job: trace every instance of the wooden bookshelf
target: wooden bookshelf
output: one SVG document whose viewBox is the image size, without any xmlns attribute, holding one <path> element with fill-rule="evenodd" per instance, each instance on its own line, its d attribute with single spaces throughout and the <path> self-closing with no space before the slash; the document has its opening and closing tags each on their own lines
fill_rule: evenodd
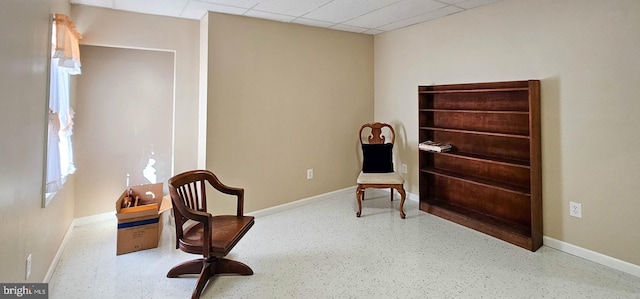
<svg viewBox="0 0 640 299">
<path fill-rule="evenodd" d="M 542 244 L 542 205 L 540 127 L 540 82 L 536 80 L 446 85 L 419 86 L 419 142 L 430 140 L 441 143 L 450 143 L 453 147 L 451 151 L 440 153 L 419 151 L 419 169 L 420 209 L 427 212 L 533 251 L 537 250 Z"/>
</svg>

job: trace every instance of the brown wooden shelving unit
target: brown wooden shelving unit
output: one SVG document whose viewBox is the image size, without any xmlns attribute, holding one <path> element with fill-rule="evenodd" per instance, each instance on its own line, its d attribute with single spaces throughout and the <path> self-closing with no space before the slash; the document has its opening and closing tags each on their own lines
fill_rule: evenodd
<svg viewBox="0 0 640 299">
<path fill-rule="evenodd" d="M 420 209 L 427 212 L 533 251 L 537 250 L 542 244 L 542 204 L 540 126 L 540 82 L 536 80 L 525 81 L 419 86 L 419 142 L 430 140 L 442 143 L 450 143 L 453 147 L 452 151 L 441 153 L 419 151 L 419 169 Z"/>
</svg>

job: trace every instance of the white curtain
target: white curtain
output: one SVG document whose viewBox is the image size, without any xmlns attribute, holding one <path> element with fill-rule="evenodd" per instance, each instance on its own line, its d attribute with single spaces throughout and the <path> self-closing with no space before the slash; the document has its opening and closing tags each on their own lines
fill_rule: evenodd
<svg viewBox="0 0 640 299">
<path fill-rule="evenodd" d="M 66 15 L 56 14 L 53 29 L 53 38 L 50 80 L 49 115 L 48 136 L 46 193 L 56 192 L 62 188 L 66 176 L 75 172 L 71 139 L 73 126 L 73 111 L 70 106 L 70 75 L 81 74 L 78 41 L 81 37 L 76 31 L 72 21 Z"/>
</svg>

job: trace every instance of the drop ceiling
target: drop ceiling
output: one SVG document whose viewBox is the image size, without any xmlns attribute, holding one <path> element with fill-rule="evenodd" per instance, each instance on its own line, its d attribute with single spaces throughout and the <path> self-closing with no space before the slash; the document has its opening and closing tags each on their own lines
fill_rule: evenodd
<svg viewBox="0 0 640 299">
<path fill-rule="evenodd" d="M 140 13 L 166 16 L 199 20 L 209 11 L 306 25 L 373 35 L 432 20 L 499 1 L 501 0 L 70 0 L 71 4 L 87 5 Z"/>
</svg>

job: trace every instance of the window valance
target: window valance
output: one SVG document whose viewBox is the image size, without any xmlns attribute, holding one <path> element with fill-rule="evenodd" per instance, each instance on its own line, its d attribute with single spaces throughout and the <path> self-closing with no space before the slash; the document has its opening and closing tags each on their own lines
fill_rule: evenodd
<svg viewBox="0 0 640 299">
<path fill-rule="evenodd" d="M 59 67 L 68 68 L 70 74 L 80 74 L 80 70 L 81 64 L 80 59 L 79 42 L 82 38 L 82 36 L 77 30 L 71 18 L 63 14 L 55 14 L 54 21 L 54 28 L 55 32 L 53 41 L 54 51 L 51 58 L 57 58 Z"/>
</svg>

